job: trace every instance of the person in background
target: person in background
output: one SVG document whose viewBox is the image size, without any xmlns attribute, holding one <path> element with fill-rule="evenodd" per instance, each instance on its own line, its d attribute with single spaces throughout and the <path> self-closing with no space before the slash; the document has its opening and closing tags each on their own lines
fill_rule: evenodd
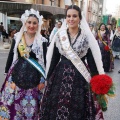
<svg viewBox="0 0 120 120">
<path fill-rule="evenodd" d="M 120 59 L 120 25 L 118 25 L 117 29 L 113 37 L 112 43 L 112 47 L 111 47 L 113 51 L 113 54 L 114 58 L 119 59 Z"/>
<path fill-rule="evenodd" d="M 16 29 L 11 29 L 9 33 L 9 42 L 11 45 L 14 38 L 14 36 L 17 32 Z"/>
<path fill-rule="evenodd" d="M 108 24 L 107 27 L 109 31 L 110 35 L 110 39 L 112 42 L 114 32 L 116 31 L 112 30 L 112 24 Z"/>
<path fill-rule="evenodd" d="M 50 38 L 50 44 L 52 40 L 57 31 L 61 28 L 62 22 L 60 21 L 58 21 L 56 25 L 53 29 L 50 35 L 49 40 Z"/>
<path fill-rule="evenodd" d="M 0 100 L 0 119 L 13 120 L 38 120 L 39 118 L 39 113 L 40 101 L 42 93 L 41 91 L 44 87 L 45 75 L 45 65 L 46 57 L 45 59 L 46 54 L 46 50 L 44 44 L 47 40 L 41 36 L 40 32 L 42 23 L 42 16 L 40 16 L 38 11 L 36 11 L 33 9 L 29 10 L 26 10 L 24 14 L 21 16 L 21 20 L 23 24 L 19 32 L 15 34 L 8 57 L 5 69 L 5 73 L 7 74 L 5 81 L 1 89 Z"/>
<path fill-rule="evenodd" d="M 0 39 L 2 34 L 2 33 L 4 29 L 3 24 L 3 22 L 1 22 L 0 27 Z"/>
<path fill-rule="evenodd" d="M 48 41 L 49 39 L 48 31 L 46 30 L 44 30 L 42 36 L 46 38 Z"/>
<path fill-rule="evenodd" d="M 47 84 L 43 98 L 41 102 L 40 111 L 40 120 L 104 120 L 102 111 L 100 106 L 91 90 L 88 88 L 90 88 L 89 84 L 91 76 L 99 76 L 102 80 L 101 74 L 105 74 L 103 69 L 100 50 L 97 42 L 95 38 L 91 32 L 89 27 L 85 19 L 81 14 L 81 12 L 80 8 L 76 5 L 72 5 L 67 7 L 66 14 L 66 22 L 64 22 L 62 26 L 56 35 L 54 36 L 53 40 L 48 48 L 47 57 L 46 71 L 47 79 Z M 85 59 L 87 59 L 87 62 L 90 70 L 89 72 L 87 68 L 85 65 Z M 97 80 L 96 78 L 96 82 L 97 84 Z M 66 25 L 67 22 L 67 27 Z"/>
<path fill-rule="evenodd" d="M 105 72 L 109 72 L 113 70 L 114 68 L 114 60 L 112 52 L 110 46 L 111 48 L 110 34 L 105 24 L 103 23 L 101 23 L 97 32 L 96 39 L 99 45 L 101 52 L 102 56 L 103 66 Z"/>
<path fill-rule="evenodd" d="M 3 42 L 5 42 L 5 39 L 8 39 L 8 34 L 5 29 L 3 29 L 2 34 L 3 38 Z"/>
<path fill-rule="evenodd" d="M 90 29 L 94 36 L 96 35 L 94 28 L 95 27 L 91 24 L 89 24 Z"/>
</svg>

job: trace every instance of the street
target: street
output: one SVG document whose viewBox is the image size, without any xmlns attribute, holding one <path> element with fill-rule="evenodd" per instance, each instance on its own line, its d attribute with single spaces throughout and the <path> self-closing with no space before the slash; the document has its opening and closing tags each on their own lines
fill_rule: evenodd
<svg viewBox="0 0 120 120">
<path fill-rule="evenodd" d="M 116 87 L 116 97 L 114 98 L 110 98 L 108 104 L 108 110 L 105 112 L 104 113 L 105 120 L 120 120 L 120 113 L 119 115 L 120 107 L 120 101 L 119 103 L 120 99 L 120 93 L 119 95 L 120 87 L 120 74 L 118 74 L 118 70 L 120 69 L 120 60 L 115 60 L 115 68 L 113 72 L 112 72 L 108 74 L 112 77 Z M 8 54 L 9 50 L 6 50 L 0 49 L 0 72 L 1 70 L 0 75 L 0 88 L 2 85 L 5 77 L 4 74 L 4 70 L 6 62 L 6 61 Z"/>
</svg>

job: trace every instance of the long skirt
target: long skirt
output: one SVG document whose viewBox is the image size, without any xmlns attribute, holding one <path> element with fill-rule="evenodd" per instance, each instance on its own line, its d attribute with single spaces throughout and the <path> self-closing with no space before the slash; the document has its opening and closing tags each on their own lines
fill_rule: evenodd
<svg viewBox="0 0 120 120">
<path fill-rule="evenodd" d="M 115 37 L 115 38 L 112 43 L 112 50 L 116 52 L 120 52 L 120 37 Z"/>
<path fill-rule="evenodd" d="M 58 64 L 50 78 L 47 82 L 48 82 L 47 85 L 41 104 L 40 109 L 40 120 L 104 120 L 103 117 L 102 111 L 94 95 L 91 91 L 88 83 L 78 71 L 75 67 L 68 59 L 64 58 L 62 58 L 62 59 Z"/>
<path fill-rule="evenodd" d="M 107 72 L 112 71 L 110 70 L 114 69 L 114 60 L 112 51 L 107 51 L 103 48 L 105 47 L 102 42 L 101 44 L 99 44 L 101 52 L 103 65 L 104 71 Z"/>
<path fill-rule="evenodd" d="M 13 81 L 13 77 L 12 79 L 13 72 L 15 65 L 15 63 L 10 69 L 8 73 L 4 83 L 1 90 L 0 97 L 0 120 L 38 120 L 39 118 L 39 112 L 40 102 L 40 98 L 42 94 L 39 90 L 37 85 L 35 88 L 25 89 L 18 87 Z M 23 63 L 23 67 L 25 67 L 24 65 Z M 28 77 L 26 74 L 26 78 Z M 21 76 L 23 75 L 22 73 Z M 27 84 L 26 82 L 25 84 Z"/>
</svg>

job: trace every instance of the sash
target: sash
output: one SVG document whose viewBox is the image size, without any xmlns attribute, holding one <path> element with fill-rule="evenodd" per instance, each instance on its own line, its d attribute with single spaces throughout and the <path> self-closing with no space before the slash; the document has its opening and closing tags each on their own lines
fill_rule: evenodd
<svg viewBox="0 0 120 120">
<path fill-rule="evenodd" d="M 25 58 L 24 56 L 25 60 L 26 60 L 35 68 L 41 73 L 44 78 L 46 78 L 45 72 L 41 65 L 35 60 L 32 58 Z"/>
<path fill-rule="evenodd" d="M 90 82 L 91 76 L 86 67 L 80 58 L 77 54 L 72 48 L 70 45 L 69 39 L 67 33 L 66 29 L 59 32 L 60 43 L 62 47 L 62 48 L 64 51 L 66 55 L 65 57 L 70 60 L 80 73 L 81 73 L 88 83 Z"/>
<path fill-rule="evenodd" d="M 29 52 L 31 51 L 27 50 L 27 49 L 25 41 L 23 35 L 22 38 L 18 46 L 18 49 L 20 53 L 21 57 L 22 57 L 27 61 L 35 68 L 39 71 L 37 72 L 40 72 L 45 79 L 46 77 L 45 72 L 41 65 L 35 60 L 33 58 L 29 57 Z"/>
<path fill-rule="evenodd" d="M 107 45 L 107 44 L 102 38 L 100 34 L 100 31 L 98 31 L 98 36 L 101 41 L 104 45 L 109 47 L 109 51 L 111 51 L 110 47 Z"/>
<path fill-rule="evenodd" d="M 110 54 L 111 54 L 111 60 L 114 61 L 114 59 L 113 54 L 111 49 L 107 44 L 102 38 L 99 30 L 98 32 L 98 36 L 99 38 L 105 46 L 108 46 Z"/>
</svg>

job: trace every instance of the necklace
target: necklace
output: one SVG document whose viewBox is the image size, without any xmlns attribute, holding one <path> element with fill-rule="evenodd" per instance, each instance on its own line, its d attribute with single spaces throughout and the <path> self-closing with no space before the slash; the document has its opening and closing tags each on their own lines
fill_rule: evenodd
<svg viewBox="0 0 120 120">
<path fill-rule="evenodd" d="M 69 32 L 71 39 L 74 39 L 77 35 L 79 31 L 79 30 L 74 34 L 72 34 Z"/>
<path fill-rule="evenodd" d="M 72 35 L 70 33 L 71 42 L 73 43 L 75 39 L 78 34 L 78 30 L 77 33 L 76 33 Z"/>
<path fill-rule="evenodd" d="M 79 30 L 74 36 L 74 38 L 71 38 L 69 31 L 67 29 L 68 37 L 69 37 L 69 41 L 72 47 L 74 45 L 77 39 L 81 33 L 81 32 L 80 28 Z"/>
<path fill-rule="evenodd" d="M 31 34 L 31 35 L 26 32 L 27 37 L 30 39 L 31 39 L 36 36 L 34 35 L 36 34 Z"/>
<path fill-rule="evenodd" d="M 75 35 L 71 35 L 70 33 L 70 36 L 71 40 L 74 40 L 76 37 L 78 33 L 78 31 Z"/>
</svg>

